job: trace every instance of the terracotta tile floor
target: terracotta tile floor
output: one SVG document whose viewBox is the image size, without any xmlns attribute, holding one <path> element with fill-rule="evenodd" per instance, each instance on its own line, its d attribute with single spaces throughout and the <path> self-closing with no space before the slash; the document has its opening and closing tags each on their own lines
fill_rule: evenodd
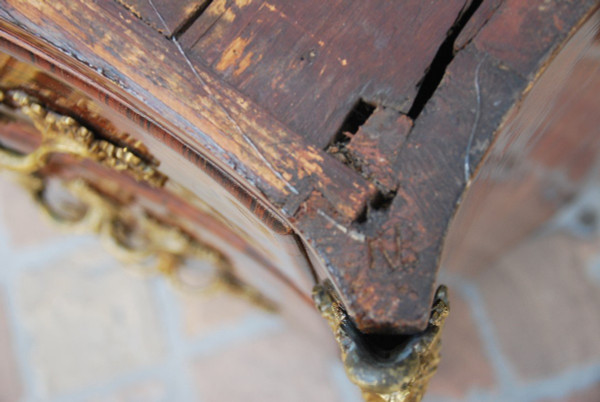
<svg viewBox="0 0 600 402">
<path fill-rule="evenodd" d="M 262 312 L 228 296 L 194 298 L 180 295 L 159 278 L 139 278 L 120 268 L 93 236 L 65 234 L 42 218 L 23 191 L 4 176 L 0 176 L 0 401 L 344 401 L 360 401 L 358 391 L 346 379 L 324 322 L 312 311 L 294 320 Z M 445 332 L 442 364 L 426 399 L 430 402 L 469 401 L 600 401 L 600 234 L 594 223 L 583 228 L 577 218 L 577 208 L 584 204 L 600 215 L 600 186 L 593 183 L 574 204 L 488 269 L 476 273 L 442 272 L 441 278 L 451 289 L 452 312 Z"/>
</svg>

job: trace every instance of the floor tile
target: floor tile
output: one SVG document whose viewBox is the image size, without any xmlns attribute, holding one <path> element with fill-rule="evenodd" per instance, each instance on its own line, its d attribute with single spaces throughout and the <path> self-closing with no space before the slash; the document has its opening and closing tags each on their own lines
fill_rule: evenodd
<svg viewBox="0 0 600 402">
<path fill-rule="evenodd" d="M 98 248 L 81 250 L 65 256 L 59 261 L 23 273 L 18 289 L 18 310 L 30 345 L 29 358 L 43 397 L 61 394 L 104 382 L 122 373 L 157 363 L 163 354 L 162 331 L 156 313 L 156 306 L 149 283 L 118 268 L 118 264 L 105 253 L 98 244 Z"/>
</svg>

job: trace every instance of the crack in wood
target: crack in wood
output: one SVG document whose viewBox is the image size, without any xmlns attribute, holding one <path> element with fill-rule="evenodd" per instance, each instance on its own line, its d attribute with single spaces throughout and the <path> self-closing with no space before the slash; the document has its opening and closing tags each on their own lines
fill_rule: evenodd
<svg viewBox="0 0 600 402">
<path fill-rule="evenodd" d="M 163 29 L 155 27 L 152 22 L 143 16 L 141 12 L 132 5 L 123 0 L 113 0 L 118 4 L 128 11 L 136 18 L 141 22 L 147 26 L 151 28 L 167 38 L 168 38 Z M 168 28 L 166 28 L 166 24 L 163 24 L 165 28 L 168 32 Z M 162 16 L 157 13 L 158 17 L 159 15 L 162 20 Z"/>
<path fill-rule="evenodd" d="M 179 26 L 174 29 L 172 35 L 171 33 L 171 38 L 179 39 L 193 24 L 207 9 L 213 2 L 213 0 L 208 0 L 201 5 L 185 20 L 181 22 Z"/>
<path fill-rule="evenodd" d="M 446 70 L 456 55 L 455 42 L 461 32 L 484 0 L 473 0 L 469 5 L 465 4 L 466 7 L 459 14 L 455 22 L 448 31 L 446 38 L 439 48 L 432 62 L 426 71 L 426 73 L 419 84 L 419 89 L 414 101 L 407 115 L 415 121 L 419 116 L 439 86 L 445 74 Z"/>
<path fill-rule="evenodd" d="M 143 23 L 159 33 L 167 39 L 178 38 L 186 32 L 211 4 L 214 0 L 206 0 L 197 4 L 192 3 L 187 7 L 183 15 L 177 15 L 177 19 L 170 18 L 159 11 L 164 7 L 158 7 L 153 0 L 146 0 L 146 4 L 141 0 L 137 1 L 117 0 L 113 0 L 117 3 L 129 11 L 136 18 Z M 155 17 L 158 19 L 158 27 Z"/>
</svg>

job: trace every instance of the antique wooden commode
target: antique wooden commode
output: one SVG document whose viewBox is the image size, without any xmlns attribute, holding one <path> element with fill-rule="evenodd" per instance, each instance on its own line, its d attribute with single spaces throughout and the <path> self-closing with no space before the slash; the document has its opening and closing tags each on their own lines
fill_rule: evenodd
<svg viewBox="0 0 600 402">
<path fill-rule="evenodd" d="M 1 102 L 0 167 L 15 173 L 47 213 L 58 221 L 96 232 L 123 259 L 162 272 L 182 287 L 229 290 L 267 308 L 286 305 L 272 289 L 285 288 L 307 303 L 315 303 L 334 330 L 349 377 L 362 388 L 366 400 L 419 400 L 438 362 L 440 331 L 448 311 L 446 288 L 437 284 L 436 275 L 442 259 L 449 264 L 462 264 L 477 252 L 477 239 L 496 236 L 496 248 L 477 261 L 484 263 L 544 221 L 567 197 L 548 198 L 547 190 L 558 186 L 544 172 L 559 172 L 576 188 L 598 153 L 600 115 L 568 116 L 559 109 L 572 100 L 559 99 L 560 89 L 571 84 L 573 70 L 582 56 L 598 51 L 599 5 L 598 0 L 376 0 L 372 1 L 212 0 L 13 0 L 0 2 L 0 87 Z M 213 270 L 194 276 L 179 269 L 188 258 L 203 258 Z M 473 229 L 473 214 L 493 199 L 501 201 Z M 570 131 L 570 122 L 582 122 Z"/>
</svg>

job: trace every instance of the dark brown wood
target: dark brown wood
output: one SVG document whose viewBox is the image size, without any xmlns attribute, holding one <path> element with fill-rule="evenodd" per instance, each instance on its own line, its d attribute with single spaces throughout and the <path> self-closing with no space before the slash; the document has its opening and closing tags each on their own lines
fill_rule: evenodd
<svg viewBox="0 0 600 402">
<path fill-rule="evenodd" d="M 325 1 L 321 2 L 276 0 L 222 1 L 214 1 L 206 11 L 181 38 L 181 44 L 193 61 L 208 67 L 221 78 L 270 112 L 273 116 L 320 148 L 329 144 L 353 106 L 359 99 L 407 113 L 415 99 L 419 81 L 432 61 L 439 46 L 468 2 L 461 0 L 438 2 L 407 1 L 395 2 L 385 0 L 367 1 Z"/>
<path fill-rule="evenodd" d="M 204 9 L 209 4 L 211 0 L 114 0 L 122 5 L 136 17 L 156 30 L 168 37 L 176 36 L 190 24 Z"/>
<path fill-rule="evenodd" d="M 16 13 L 15 7 L 26 13 L 21 15 L 25 24 L 35 31 L 45 24 L 44 35 L 55 47 L 47 49 L 56 59 L 66 59 L 105 84 L 107 79 L 116 85 L 113 90 L 135 110 L 146 110 L 149 106 L 162 111 L 155 113 L 140 113 L 167 129 L 184 143 L 210 158 L 257 196 L 262 192 L 272 202 L 280 206 L 288 198 L 302 197 L 300 183 L 309 181 L 311 176 L 316 175 L 320 178 L 314 183 L 332 199 L 342 215 L 353 217 L 364 201 L 374 190 L 357 175 L 335 161 L 324 157 L 323 153 L 307 144 L 300 138 L 275 121 L 238 93 L 220 83 L 211 75 L 198 66 L 191 68 L 186 58 L 175 45 L 137 20 L 121 20 L 118 16 L 122 7 L 115 3 L 98 4 L 83 2 L 75 8 L 71 2 L 65 9 L 61 3 L 45 4 L 39 9 L 33 9 L 28 2 L 3 6 L 1 13 Z M 47 25 L 48 15 L 56 15 L 56 20 Z M 126 42 L 119 36 L 120 32 L 127 32 Z M 355 189 L 350 194 L 342 195 L 346 188 Z M 77 52 L 79 62 L 68 55 Z M 35 43 L 36 48 L 48 48 L 41 43 Z"/>
<path fill-rule="evenodd" d="M 527 1 L 522 0 L 363 2 L 212 1 L 203 12 L 192 15 L 172 37 L 149 19 L 148 4 L 159 20 L 167 21 L 181 3 L 161 9 L 163 2 L 148 2 L 135 13 L 116 2 L 57 1 L 38 3 L 23 1 L 0 2 L 0 27 L 5 49 L 23 48 L 33 56 L 32 62 L 57 70 L 67 82 L 81 81 L 83 91 L 106 95 L 108 105 L 152 137 L 166 144 L 188 159 L 202 158 L 210 168 L 225 173 L 229 180 L 288 224 L 308 247 L 322 276 L 332 278 L 352 318 L 362 331 L 408 333 L 425 328 L 445 236 L 458 203 L 494 142 L 507 140 L 511 132 L 505 129 L 516 118 L 518 110 L 549 67 L 566 51 L 581 52 L 581 44 L 592 42 L 596 27 L 590 21 L 598 7 L 597 0 Z M 560 64 L 565 72 L 575 63 L 575 56 Z"/>
</svg>

